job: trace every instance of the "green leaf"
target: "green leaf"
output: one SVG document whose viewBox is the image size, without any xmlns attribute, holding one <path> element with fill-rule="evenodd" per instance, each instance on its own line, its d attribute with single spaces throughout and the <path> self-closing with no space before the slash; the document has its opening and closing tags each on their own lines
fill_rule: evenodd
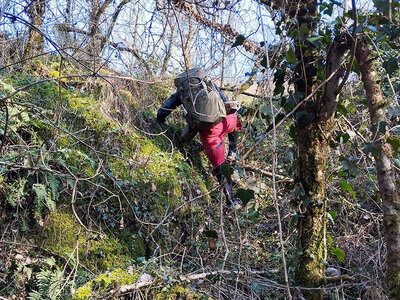
<svg viewBox="0 0 400 300">
<path fill-rule="evenodd" d="M 385 14 L 387 13 L 389 9 L 388 2 L 387 0 L 373 0 L 375 6 L 377 10 Z"/>
<path fill-rule="evenodd" d="M 399 168 L 400 168 L 400 159 L 396 158 L 392 161 L 394 161 L 394 165 Z"/>
<path fill-rule="evenodd" d="M 343 144 L 348 143 L 346 142 L 350 139 L 350 135 L 346 132 L 344 133 L 342 133 L 336 137 L 336 141 L 341 144 Z"/>
<path fill-rule="evenodd" d="M 312 204 L 313 199 L 311 197 L 305 196 L 304 196 L 302 200 L 303 200 L 302 203 L 302 208 L 304 211 L 311 202 Z"/>
<path fill-rule="evenodd" d="M 312 35 L 306 39 L 310 42 L 314 42 L 319 40 L 323 38 L 323 36 L 315 34 Z"/>
<path fill-rule="evenodd" d="M 336 247 L 334 249 L 330 251 L 332 255 L 336 256 L 340 262 L 345 263 L 345 254 L 340 248 Z"/>
<path fill-rule="evenodd" d="M 335 218 L 339 215 L 337 213 L 333 211 L 329 211 L 328 213 L 327 211 L 327 215 L 328 219 L 332 222 L 333 225 L 334 223 Z"/>
<path fill-rule="evenodd" d="M 371 142 L 369 142 L 364 144 L 364 148 L 367 153 L 369 152 L 373 154 L 375 156 L 379 155 L 379 154 L 382 149 L 383 148 L 379 145 L 375 145 Z"/>
<path fill-rule="evenodd" d="M 242 45 L 245 40 L 245 37 L 242 35 L 238 35 L 236 38 L 235 42 L 233 43 L 232 48 L 235 47 Z"/>
<path fill-rule="evenodd" d="M 216 231 L 212 230 L 206 230 L 208 231 L 204 231 L 205 236 L 210 238 L 214 238 L 217 239 L 218 237 L 218 235 Z"/>
<path fill-rule="evenodd" d="M 244 206 L 246 206 L 250 200 L 255 199 L 254 192 L 254 190 L 248 189 L 247 190 L 243 189 L 238 189 L 236 193 L 236 195 L 242 202 Z"/>
<path fill-rule="evenodd" d="M 341 188 L 343 192 L 348 191 L 354 198 L 355 200 L 356 198 L 356 197 L 355 193 L 352 188 L 350 184 L 348 183 L 346 179 L 342 178 L 341 183 Z"/>
<path fill-rule="evenodd" d="M 226 178 L 228 183 L 231 183 L 232 181 L 231 176 L 233 173 L 233 169 L 228 165 L 225 164 L 221 166 L 221 172 L 225 177 Z"/>
<path fill-rule="evenodd" d="M 302 23 L 301 27 L 300 28 L 300 33 L 305 36 L 306 35 L 308 35 L 309 31 L 309 29 L 306 23 Z"/>
<path fill-rule="evenodd" d="M 266 68 L 267 68 L 267 59 L 266 55 L 263 55 L 263 58 L 260 64 L 262 64 L 260 65 Z"/>
<path fill-rule="evenodd" d="M 286 61 L 290 64 L 296 64 L 297 60 L 296 61 L 296 56 L 292 48 L 289 48 L 288 52 L 286 54 Z"/>
<path fill-rule="evenodd" d="M 387 139 L 387 142 L 392 146 L 393 150 L 393 156 L 396 158 L 398 156 L 397 152 L 399 151 L 400 147 L 400 138 L 397 138 L 389 136 Z"/>
<path fill-rule="evenodd" d="M 332 236 L 328 234 L 327 236 L 328 238 L 328 242 L 329 248 L 332 247 L 332 243 L 333 241 Z"/>
</svg>

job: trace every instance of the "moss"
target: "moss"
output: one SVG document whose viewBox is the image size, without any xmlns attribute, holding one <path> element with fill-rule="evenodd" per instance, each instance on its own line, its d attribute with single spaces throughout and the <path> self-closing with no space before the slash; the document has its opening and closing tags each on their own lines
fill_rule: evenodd
<svg viewBox="0 0 400 300">
<path fill-rule="evenodd" d="M 49 218 L 41 233 L 35 237 L 42 243 L 44 248 L 59 255 L 64 256 L 72 253 L 76 246 L 78 240 L 80 244 L 85 244 L 84 232 L 79 233 L 79 228 L 80 226 L 70 214 L 61 211 L 57 211 L 50 214 Z"/>
<path fill-rule="evenodd" d="M 84 119 L 85 120 L 85 124 L 89 126 L 93 129 L 98 133 L 103 133 L 118 128 L 117 124 L 105 118 L 101 113 L 99 109 L 99 104 L 94 97 L 91 96 L 84 93 L 71 93 L 66 95 L 70 108 L 75 111 L 79 112 Z"/>
<path fill-rule="evenodd" d="M 163 290 L 160 292 L 156 294 L 156 300 L 179 300 L 177 299 L 194 300 L 196 299 L 201 300 L 212 300 L 212 298 L 208 297 L 207 296 L 195 293 L 194 291 L 188 288 L 179 285 L 175 285 L 171 287 L 171 288 Z"/>
<path fill-rule="evenodd" d="M 60 148 L 65 148 L 69 145 L 69 141 L 67 137 L 60 137 L 58 140 L 58 144 Z"/>
<path fill-rule="evenodd" d="M 105 273 L 101 274 L 81 287 L 77 289 L 75 293 L 72 296 L 73 299 L 78 300 L 85 300 L 94 298 L 100 296 L 104 295 L 117 286 L 132 284 L 136 282 L 141 272 L 137 272 L 133 274 L 127 270 L 118 268 L 110 272 Z"/>
<path fill-rule="evenodd" d="M 104 271 L 120 267 L 125 267 L 135 262 L 131 256 L 131 252 L 127 245 L 111 237 L 105 237 L 100 240 L 94 241 L 89 241 L 87 260 L 87 266 L 91 269 Z"/>
<path fill-rule="evenodd" d="M 90 282 L 77 289 L 73 296 L 73 299 L 86 300 L 90 299 L 90 298 L 92 294 L 92 282 Z"/>
<path fill-rule="evenodd" d="M 118 232 L 118 238 L 120 243 L 126 245 L 127 249 L 129 249 L 129 250 L 131 254 L 134 258 L 141 257 L 145 256 L 145 243 L 143 239 L 139 237 L 135 234 L 128 230 L 123 230 Z"/>
<path fill-rule="evenodd" d="M 183 156 L 179 152 L 175 152 L 171 155 L 162 151 L 158 145 L 159 141 L 146 139 L 134 132 L 129 132 L 129 135 L 119 135 L 117 142 L 122 144 L 124 151 L 123 153 L 124 157 L 133 157 L 135 161 L 143 165 L 145 168 L 133 168 L 127 163 L 125 159 L 115 158 L 110 158 L 109 163 L 110 168 L 113 174 L 118 174 L 119 180 L 131 182 L 135 182 L 135 191 L 138 197 L 142 197 L 143 193 L 147 193 L 151 199 L 148 203 L 156 215 L 164 212 L 166 203 L 172 207 L 176 207 L 182 204 L 185 190 L 188 186 L 193 187 L 204 193 L 208 190 L 202 179 L 184 160 Z"/>
<path fill-rule="evenodd" d="M 36 236 L 36 240 L 43 244 L 43 248 L 62 256 L 67 256 L 73 252 L 78 242 L 80 246 L 79 251 L 80 260 L 90 269 L 104 271 L 118 267 L 124 267 L 133 263 L 134 261 L 133 257 L 139 257 L 144 255 L 144 244 L 143 240 L 139 238 L 132 240 L 132 233 L 129 240 L 126 231 L 123 240 L 118 240 L 112 237 L 107 236 L 99 240 L 95 240 L 91 239 L 90 235 L 83 230 L 79 231 L 80 226 L 71 215 L 65 212 L 56 211 L 50 215 L 47 223 L 41 233 Z"/>
<path fill-rule="evenodd" d="M 126 90 L 120 90 L 119 93 L 123 100 L 132 105 L 133 105 L 133 108 L 138 109 L 141 107 L 139 103 L 136 99 L 132 94 L 132 93 Z"/>
</svg>

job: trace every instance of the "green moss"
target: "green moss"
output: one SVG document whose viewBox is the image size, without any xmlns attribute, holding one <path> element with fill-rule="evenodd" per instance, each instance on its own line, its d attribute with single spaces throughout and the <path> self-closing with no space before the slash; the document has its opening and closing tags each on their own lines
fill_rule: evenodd
<svg viewBox="0 0 400 300">
<path fill-rule="evenodd" d="M 179 300 L 177 299 L 194 300 L 196 299 L 201 300 L 212 300 L 212 298 L 208 297 L 207 296 L 195 293 L 194 291 L 188 288 L 179 285 L 175 285 L 168 289 L 163 290 L 159 293 L 156 294 L 156 300 Z"/>
<path fill-rule="evenodd" d="M 120 90 L 119 93 L 123 100 L 129 104 L 134 106 L 132 107 L 138 109 L 141 107 L 139 103 L 136 98 L 132 95 L 132 93 L 126 90 Z"/>
<path fill-rule="evenodd" d="M 80 115 L 85 119 L 85 124 L 89 126 L 93 129 L 98 133 L 103 133 L 118 128 L 117 124 L 109 120 L 102 115 L 99 109 L 99 104 L 94 97 L 91 96 L 84 93 L 72 93 L 65 95 L 71 109 L 80 113 Z"/>
<path fill-rule="evenodd" d="M 137 272 L 133 274 L 127 270 L 123 269 L 116 269 L 111 272 L 101 274 L 90 281 L 83 286 L 77 289 L 73 295 L 73 299 L 78 300 L 85 300 L 94 298 L 99 296 L 103 296 L 111 290 L 117 286 L 132 284 L 136 282 L 141 272 Z"/>
<path fill-rule="evenodd" d="M 160 82 L 153 85 L 152 89 L 155 94 L 156 98 L 160 101 L 165 101 L 165 99 L 167 99 L 171 93 L 171 89 L 169 84 L 167 84 L 164 82 Z"/>
<path fill-rule="evenodd" d="M 83 230 L 79 231 L 80 226 L 70 214 L 63 212 L 55 212 L 50 215 L 47 223 L 41 233 L 35 237 L 43 247 L 48 250 L 62 256 L 67 256 L 73 252 L 79 241 L 79 251 L 80 261 L 84 263 L 86 267 L 95 271 L 97 270 L 104 271 L 118 267 L 124 267 L 133 263 L 134 261 L 133 257 L 138 257 L 143 256 L 145 247 L 142 239 L 138 238 L 134 240 L 128 238 L 128 234 L 125 230 L 125 235 L 122 240 L 118 240 L 112 237 L 107 236 L 99 240 L 95 240 L 91 239 L 90 235 Z"/>
<path fill-rule="evenodd" d="M 113 174 L 118 174 L 119 180 L 131 182 L 135 182 L 135 191 L 138 197 L 143 197 L 144 192 L 148 194 L 150 199 L 146 202 L 152 209 L 155 215 L 163 213 L 167 204 L 172 207 L 177 207 L 183 203 L 185 193 L 185 189 L 194 187 L 204 193 L 208 190 L 202 179 L 184 160 L 183 156 L 178 151 L 171 154 L 167 154 L 159 148 L 159 139 L 150 140 L 143 137 L 132 131 L 125 135 L 119 135 L 117 142 L 123 145 L 124 157 L 133 157 L 136 163 L 142 164 L 144 168 L 132 168 L 125 159 L 115 158 L 110 158 L 109 163 L 110 168 Z"/>
<path fill-rule="evenodd" d="M 111 237 L 105 237 L 100 240 L 94 241 L 89 241 L 87 260 L 87 265 L 90 269 L 103 271 L 108 270 L 115 268 L 121 267 L 125 267 L 135 262 L 131 256 L 131 252 L 127 245 Z"/>
<path fill-rule="evenodd" d="M 69 141 L 67 137 L 60 137 L 58 140 L 58 144 L 60 148 L 65 148 L 69 145 Z"/>
<path fill-rule="evenodd" d="M 86 300 L 90 299 L 90 298 L 92 294 L 92 282 L 90 282 L 77 289 L 73 296 L 73 299 Z"/>
<path fill-rule="evenodd" d="M 46 249 L 59 255 L 64 256 L 72 253 L 76 246 L 78 240 L 80 244 L 85 244 L 84 232 L 79 232 L 79 228 L 80 226 L 70 214 L 61 211 L 57 211 L 50 214 L 49 218 L 41 233 L 38 235 L 36 237 L 43 246 Z"/>
<path fill-rule="evenodd" d="M 141 257 L 145 256 L 145 243 L 143 239 L 139 237 L 135 234 L 128 230 L 123 230 L 118 232 L 118 238 L 120 243 L 125 245 L 126 247 L 134 258 Z"/>
</svg>

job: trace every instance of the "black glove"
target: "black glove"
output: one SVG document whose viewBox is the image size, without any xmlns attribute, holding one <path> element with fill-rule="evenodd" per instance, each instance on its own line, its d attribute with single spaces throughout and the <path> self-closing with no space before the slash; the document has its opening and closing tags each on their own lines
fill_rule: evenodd
<svg viewBox="0 0 400 300">
<path fill-rule="evenodd" d="M 157 121 L 161 124 L 165 124 L 165 117 L 163 117 L 157 114 L 157 118 L 156 116 Z"/>
</svg>

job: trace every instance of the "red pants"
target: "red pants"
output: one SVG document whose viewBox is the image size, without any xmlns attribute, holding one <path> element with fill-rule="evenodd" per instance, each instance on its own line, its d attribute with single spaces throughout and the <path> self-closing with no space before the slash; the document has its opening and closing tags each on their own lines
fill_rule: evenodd
<svg viewBox="0 0 400 300">
<path fill-rule="evenodd" d="M 231 114 L 226 116 L 224 120 L 213 127 L 209 129 L 199 132 L 201 141 L 205 149 L 207 155 L 214 168 L 215 168 L 222 164 L 225 160 L 225 156 L 224 143 L 223 139 L 225 135 L 229 133 L 234 131 L 237 126 L 237 114 Z"/>
</svg>

